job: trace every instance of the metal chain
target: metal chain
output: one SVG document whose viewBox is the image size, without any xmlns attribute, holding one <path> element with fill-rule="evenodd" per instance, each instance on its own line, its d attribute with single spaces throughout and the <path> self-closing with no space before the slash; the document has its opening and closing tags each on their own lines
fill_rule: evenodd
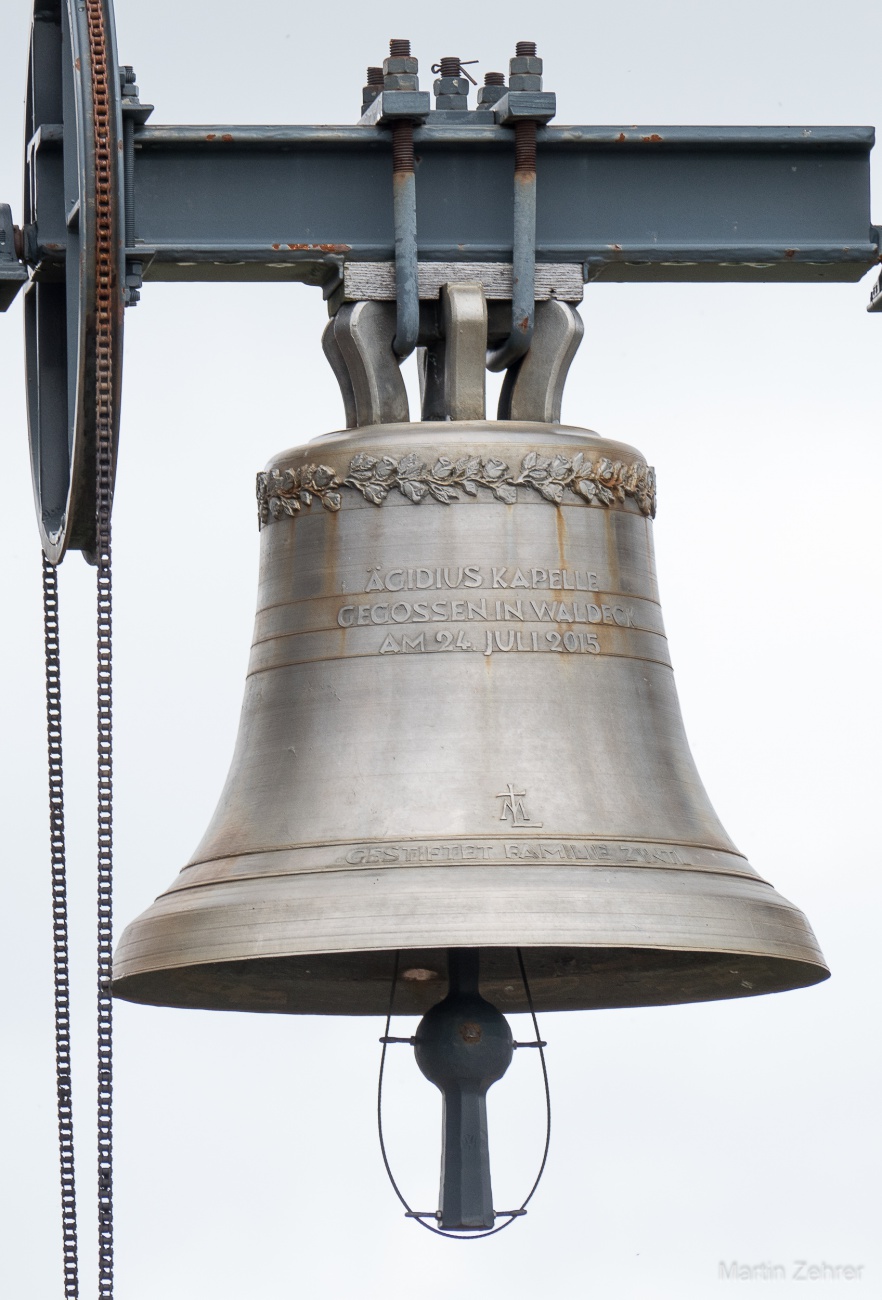
<svg viewBox="0 0 882 1300">
<path fill-rule="evenodd" d="M 49 811 L 53 932 L 55 1035 L 56 1077 L 63 1244 L 64 1300 L 78 1300 L 78 1255 L 72 1100 L 68 920 L 66 869 L 58 595 L 57 570 L 44 555 L 42 559 Z"/>
<path fill-rule="evenodd" d="M 95 355 L 97 626 L 97 772 L 98 794 L 97 821 L 98 927 L 97 931 L 98 1127 L 98 1300 L 113 1300 L 113 1165 L 112 992 L 113 761 L 112 740 L 112 595 L 111 518 L 113 483 L 113 370 L 112 337 L 116 283 L 113 232 L 113 163 L 111 143 L 112 98 L 103 0 L 86 0 L 93 98 L 96 193 L 96 339 Z"/>
</svg>

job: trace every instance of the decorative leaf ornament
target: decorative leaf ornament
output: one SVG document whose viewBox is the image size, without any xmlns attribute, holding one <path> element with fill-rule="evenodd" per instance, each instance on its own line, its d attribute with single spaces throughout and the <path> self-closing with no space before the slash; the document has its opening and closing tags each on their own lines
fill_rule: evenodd
<svg viewBox="0 0 882 1300">
<path fill-rule="evenodd" d="M 643 514 L 654 518 L 656 502 L 655 470 L 639 461 L 629 465 L 603 457 L 592 463 L 581 452 L 570 458 L 560 454 L 547 458 L 532 450 L 524 458 L 516 475 L 502 459 L 463 456 L 453 461 L 441 455 L 431 468 L 414 452 L 397 459 L 389 456 L 373 457 L 361 452 L 351 460 L 347 476 L 341 479 L 329 466 L 311 464 L 257 475 L 260 526 L 285 516 L 293 517 L 317 498 L 325 509 L 336 511 L 342 507 L 342 488 L 354 489 L 374 506 L 381 506 L 392 491 L 398 491 L 414 505 L 430 497 L 445 505 L 478 495 L 483 488 L 505 504 L 516 504 L 519 488 L 530 489 L 557 506 L 566 503 L 566 492 L 590 505 L 611 506 L 632 497 Z"/>
</svg>

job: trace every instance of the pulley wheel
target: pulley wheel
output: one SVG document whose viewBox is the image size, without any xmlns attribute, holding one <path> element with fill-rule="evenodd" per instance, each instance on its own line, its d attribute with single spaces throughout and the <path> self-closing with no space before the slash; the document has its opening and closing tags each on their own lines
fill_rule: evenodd
<svg viewBox="0 0 882 1300">
<path fill-rule="evenodd" d="M 25 186 L 25 258 L 33 273 L 25 294 L 26 365 L 29 433 L 35 502 L 43 549 L 51 562 L 59 563 L 68 548 L 82 550 L 90 560 L 96 548 L 96 433 L 101 421 L 110 424 L 115 463 L 121 374 L 125 273 L 121 100 L 112 0 L 35 0 L 30 50 L 26 116 Z"/>
</svg>

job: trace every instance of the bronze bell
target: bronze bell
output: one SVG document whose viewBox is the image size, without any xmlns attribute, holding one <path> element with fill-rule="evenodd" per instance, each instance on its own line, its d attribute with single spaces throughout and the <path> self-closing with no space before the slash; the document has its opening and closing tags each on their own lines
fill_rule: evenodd
<svg viewBox="0 0 882 1300">
<path fill-rule="evenodd" d="M 422 1014 L 444 995 L 448 948 L 479 949 L 482 992 L 505 1012 L 527 1009 L 515 949 L 522 949 L 537 1010 L 654 1005 L 754 995 L 814 984 L 829 975 L 806 917 L 760 878 L 722 829 L 695 769 L 682 724 L 659 603 L 653 551 L 654 474 L 638 450 L 559 422 L 560 390 L 575 343 L 537 401 L 536 376 L 526 365 L 503 393 L 503 420 L 487 422 L 473 385 L 448 383 L 453 419 L 409 423 L 390 367 L 371 390 L 355 370 L 359 321 L 390 322 L 383 302 L 338 312 L 326 350 L 356 375 L 348 428 L 275 457 L 258 481 L 262 549 L 255 633 L 235 754 L 218 809 L 199 847 L 170 888 L 124 932 L 116 956 L 114 992 L 132 1001 L 186 1007 L 298 1013 L 381 1014 L 387 1010 L 395 952 L 401 953 L 397 1011 Z M 542 362 L 542 313 L 537 310 L 536 367 Z M 426 381 L 445 360 L 429 350 Z"/>
</svg>

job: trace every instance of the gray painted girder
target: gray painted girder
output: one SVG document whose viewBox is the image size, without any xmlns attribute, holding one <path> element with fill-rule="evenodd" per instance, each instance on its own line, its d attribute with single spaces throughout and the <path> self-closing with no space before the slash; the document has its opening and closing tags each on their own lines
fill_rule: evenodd
<svg viewBox="0 0 882 1300">
<path fill-rule="evenodd" d="M 875 135 L 870 127 L 630 128 L 547 127 L 538 131 L 537 260 L 584 263 L 589 280 L 857 280 L 879 258 L 879 231 L 870 225 L 869 158 Z M 136 134 L 137 251 L 149 280 L 327 280 L 343 260 L 392 260 L 394 248 L 389 132 L 369 127 L 145 127 Z M 444 124 L 415 131 L 419 253 L 421 260 L 510 261 L 512 250 L 512 136 L 504 127 Z M 39 231 L 40 242 L 60 233 Z"/>
</svg>

